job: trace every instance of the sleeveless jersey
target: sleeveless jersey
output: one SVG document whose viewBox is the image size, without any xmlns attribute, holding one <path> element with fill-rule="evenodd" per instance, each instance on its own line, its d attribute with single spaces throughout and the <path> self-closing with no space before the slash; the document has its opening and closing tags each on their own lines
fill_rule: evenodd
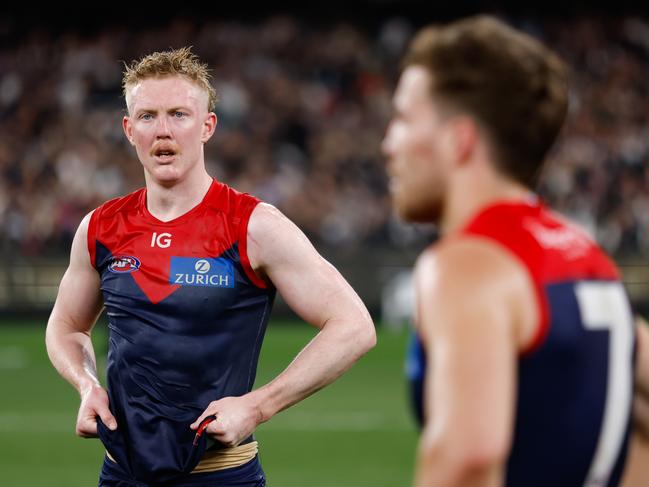
<svg viewBox="0 0 649 487">
<path fill-rule="evenodd" d="M 615 266 L 603 252 L 581 231 L 538 203 L 497 203 L 482 210 L 459 234 L 485 238 L 502 246 L 522 264 L 533 280 L 536 298 L 541 315 L 533 344 L 519 356 L 518 380 L 513 443 L 506 467 L 506 486 L 511 487 L 583 486 L 596 487 L 616 486 L 620 481 L 628 447 L 633 389 L 635 337 L 633 320 L 628 299 Z M 415 337 L 410 350 L 408 372 L 418 411 L 422 411 L 421 398 L 426 368 L 425 352 L 419 338 Z"/>
<path fill-rule="evenodd" d="M 98 432 L 107 450 L 123 470 L 135 480 L 156 483 L 169 481 L 192 471 L 208 447 L 206 434 L 193 446 L 195 433 L 189 427 L 212 401 L 228 396 L 240 396 L 250 391 L 254 382 L 258 358 L 275 292 L 273 288 L 257 277 L 251 267 L 246 252 L 248 219 L 258 200 L 214 180 L 201 203 L 175 220 L 162 222 L 149 213 L 146 204 L 146 188 L 108 202 L 93 211 L 88 228 L 88 248 L 92 264 L 100 275 L 104 303 L 107 311 L 109 338 L 107 380 L 110 408 L 118 423 L 117 431 L 110 431 L 98 418 Z"/>
</svg>

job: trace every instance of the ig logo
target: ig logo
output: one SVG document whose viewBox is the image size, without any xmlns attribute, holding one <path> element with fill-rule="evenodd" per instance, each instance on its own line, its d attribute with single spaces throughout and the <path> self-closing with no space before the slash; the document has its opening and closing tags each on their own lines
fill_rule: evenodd
<svg viewBox="0 0 649 487">
<path fill-rule="evenodd" d="M 171 244 L 171 239 L 172 235 L 169 233 L 163 233 L 159 234 L 155 231 L 152 235 L 151 243 L 151 247 L 168 248 Z"/>
</svg>

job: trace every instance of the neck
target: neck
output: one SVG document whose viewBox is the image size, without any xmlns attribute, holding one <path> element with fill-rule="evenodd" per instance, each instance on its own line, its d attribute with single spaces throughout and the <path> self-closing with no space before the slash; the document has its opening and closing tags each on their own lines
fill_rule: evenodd
<svg viewBox="0 0 649 487">
<path fill-rule="evenodd" d="M 482 209 L 496 202 L 519 202 L 527 200 L 532 193 L 530 189 L 519 183 L 505 178 L 491 171 L 483 171 L 479 173 L 475 171 L 473 173 L 461 175 L 450 183 L 448 195 L 440 223 L 442 232 L 446 234 L 458 230 L 467 224 Z"/>
<path fill-rule="evenodd" d="M 210 187 L 213 180 L 203 167 L 201 170 L 190 173 L 187 177 L 172 184 L 164 184 L 156 181 L 145 172 L 145 177 L 147 193 L 146 198 L 147 209 L 153 216 L 162 221 L 168 221 L 177 218 L 190 210 L 196 206 L 202 201 Z"/>
</svg>

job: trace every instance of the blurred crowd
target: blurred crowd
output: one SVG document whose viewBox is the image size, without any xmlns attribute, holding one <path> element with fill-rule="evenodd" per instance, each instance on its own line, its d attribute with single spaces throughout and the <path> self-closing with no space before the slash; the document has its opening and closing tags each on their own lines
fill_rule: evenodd
<svg viewBox="0 0 649 487">
<path fill-rule="evenodd" d="M 415 29 L 404 19 L 390 19 L 371 29 L 348 22 L 318 23 L 282 16 L 252 22 L 179 20 L 143 31 L 108 25 L 91 34 L 71 31 L 55 34 L 41 28 L 30 30 L 0 49 L 0 239 L 4 255 L 66 255 L 77 224 L 86 213 L 106 200 L 143 186 L 142 168 L 122 133 L 121 120 L 125 112 L 120 86 L 123 64 L 153 51 L 188 45 L 210 66 L 219 97 L 217 133 L 206 147 L 207 167 L 213 176 L 279 207 L 319 245 L 346 248 L 372 245 L 413 246 L 430 237 L 429 229 L 404 225 L 391 212 L 380 145 L 391 111 L 391 93 L 398 75 L 400 57 Z M 649 21 L 638 18 L 607 20 L 585 18 L 569 21 L 508 19 L 553 46 L 573 68 L 570 118 L 548 161 L 539 191 L 549 204 L 587 228 L 608 250 L 618 255 L 649 254 Z"/>
</svg>

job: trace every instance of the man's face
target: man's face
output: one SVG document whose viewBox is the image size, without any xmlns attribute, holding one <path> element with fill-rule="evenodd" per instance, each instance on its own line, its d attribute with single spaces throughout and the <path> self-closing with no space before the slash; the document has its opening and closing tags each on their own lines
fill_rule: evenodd
<svg viewBox="0 0 649 487">
<path fill-rule="evenodd" d="M 393 99 L 394 113 L 382 145 L 383 151 L 387 158 L 386 163 L 393 206 L 400 216 L 408 221 L 423 222 L 437 222 L 441 216 L 449 162 L 449 153 L 445 125 L 430 93 L 431 76 L 424 67 L 410 66 L 402 73 Z"/>
<path fill-rule="evenodd" d="M 128 116 L 124 117 L 123 126 L 126 136 L 135 148 L 147 175 L 162 185 L 173 184 L 182 179 L 194 168 L 203 161 L 203 145 L 213 134 L 216 124 L 216 115 L 207 111 L 207 94 L 192 82 L 180 76 L 167 76 L 156 78 L 148 78 L 131 88 L 127 95 Z"/>
</svg>

